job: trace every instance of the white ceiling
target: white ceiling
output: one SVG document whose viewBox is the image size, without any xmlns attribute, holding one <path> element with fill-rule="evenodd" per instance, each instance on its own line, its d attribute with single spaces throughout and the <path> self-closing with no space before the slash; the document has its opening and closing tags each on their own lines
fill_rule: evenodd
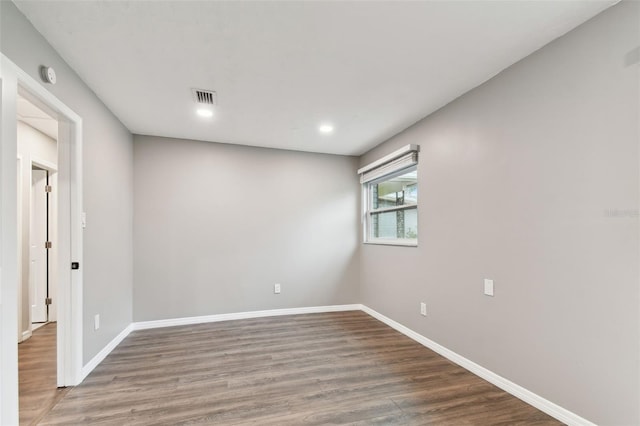
<svg viewBox="0 0 640 426">
<path fill-rule="evenodd" d="M 17 101 L 17 119 L 36 129 L 55 140 L 57 140 L 58 128 L 58 122 L 49 115 L 18 94 Z"/>
<path fill-rule="evenodd" d="M 349 1 L 289 1 L 30 1 L 14 0 L 24 14 L 132 133 L 328 153 L 360 155 L 610 6 L 617 1 Z M 219 95 L 213 119 L 197 117 L 190 88 L 211 89 Z M 332 135 L 320 134 L 317 127 L 326 121 L 336 127 Z"/>
</svg>

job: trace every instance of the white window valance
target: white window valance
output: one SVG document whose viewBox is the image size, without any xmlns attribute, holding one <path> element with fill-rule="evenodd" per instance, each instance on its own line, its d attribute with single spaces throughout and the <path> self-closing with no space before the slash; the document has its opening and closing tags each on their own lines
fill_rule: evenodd
<svg viewBox="0 0 640 426">
<path fill-rule="evenodd" d="M 367 183 L 379 178 L 407 168 L 416 165 L 418 162 L 419 145 L 407 145 L 398 150 L 358 170 L 361 183 Z"/>
</svg>

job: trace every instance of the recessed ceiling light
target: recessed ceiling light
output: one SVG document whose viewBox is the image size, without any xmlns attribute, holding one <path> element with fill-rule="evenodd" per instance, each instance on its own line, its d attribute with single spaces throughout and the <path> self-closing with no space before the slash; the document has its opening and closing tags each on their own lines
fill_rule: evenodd
<svg viewBox="0 0 640 426">
<path fill-rule="evenodd" d="M 199 116 L 203 117 L 208 118 L 213 116 L 213 111 L 209 109 L 203 108 L 201 108 L 196 111 L 196 112 Z"/>
<path fill-rule="evenodd" d="M 319 126 L 318 130 L 322 133 L 327 134 L 332 133 L 334 129 L 333 125 L 329 124 L 323 124 Z"/>
</svg>

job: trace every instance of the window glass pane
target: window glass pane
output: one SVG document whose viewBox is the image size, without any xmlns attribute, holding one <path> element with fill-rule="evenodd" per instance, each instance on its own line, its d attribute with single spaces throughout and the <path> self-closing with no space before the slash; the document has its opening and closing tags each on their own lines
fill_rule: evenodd
<svg viewBox="0 0 640 426">
<path fill-rule="evenodd" d="M 368 203 L 366 215 L 367 225 L 365 239 L 373 243 L 384 241 L 383 243 L 394 244 L 417 244 L 418 234 L 418 220 L 417 216 L 418 200 L 417 166 L 413 166 L 377 180 L 373 180 L 364 186 L 364 190 L 368 191 Z"/>
<path fill-rule="evenodd" d="M 370 217 L 371 225 L 370 234 L 372 238 L 379 239 L 417 239 L 417 208 L 410 208 L 402 210 L 378 213 L 372 213 Z"/>
<path fill-rule="evenodd" d="M 408 205 L 413 205 L 417 204 L 417 171 L 413 170 L 398 176 L 370 185 L 372 209 L 376 209 L 390 207 Z"/>
</svg>

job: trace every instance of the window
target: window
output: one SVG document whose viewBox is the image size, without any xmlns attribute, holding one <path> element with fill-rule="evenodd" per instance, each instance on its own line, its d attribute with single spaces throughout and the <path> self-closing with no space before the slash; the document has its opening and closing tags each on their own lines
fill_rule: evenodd
<svg viewBox="0 0 640 426">
<path fill-rule="evenodd" d="M 364 239 L 366 243 L 416 246 L 418 239 L 418 172 L 417 168 L 418 156 L 418 146 L 409 145 L 359 170 L 363 186 L 364 224 Z"/>
</svg>

